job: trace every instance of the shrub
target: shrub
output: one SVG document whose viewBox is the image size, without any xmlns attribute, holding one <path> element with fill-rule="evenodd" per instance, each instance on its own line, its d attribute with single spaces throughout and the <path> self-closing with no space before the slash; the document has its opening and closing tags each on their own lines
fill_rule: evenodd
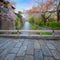
<svg viewBox="0 0 60 60">
<path fill-rule="evenodd" d="M 22 25 L 21 21 L 19 17 L 17 17 L 15 21 L 16 29 L 21 29 Z"/>
<path fill-rule="evenodd" d="M 46 22 L 46 26 L 51 27 L 53 29 L 60 29 L 60 22 Z"/>
<path fill-rule="evenodd" d="M 0 32 L 0 34 L 4 34 L 4 32 Z"/>
<path fill-rule="evenodd" d="M 44 22 L 40 22 L 39 26 L 44 26 Z"/>
<path fill-rule="evenodd" d="M 28 19 L 28 20 L 30 23 L 34 23 L 34 17 L 33 16 Z"/>
<path fill-rule="evenodd" d="M 17 34 L 17 32 L 12 32 L 12 34 Z"/>
<path fill-rule="evenodd" d="M 35 30 L 40 30 L 42 29 L 33 24 L 31 24 L 31 28 Z"/>
<path fill-rule="evenodd" d="M 52 32 L 43 32 L 40 34 L 45 35 L 52 35 Z"/>
</svg>

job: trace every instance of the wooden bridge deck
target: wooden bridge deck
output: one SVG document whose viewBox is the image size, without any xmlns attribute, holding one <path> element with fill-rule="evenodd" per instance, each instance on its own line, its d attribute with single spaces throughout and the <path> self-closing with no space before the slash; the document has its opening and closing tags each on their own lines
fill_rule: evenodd
<svg viewBox="0 0 60 60">
<path fill-rule="evenodd" d="M 20 39 L 6 38 L 0 38 L 0 60 L 60 60 L 60 40 L 44 40 L 38 39 L 40 40 L 34 39 Z"/>
</svg>

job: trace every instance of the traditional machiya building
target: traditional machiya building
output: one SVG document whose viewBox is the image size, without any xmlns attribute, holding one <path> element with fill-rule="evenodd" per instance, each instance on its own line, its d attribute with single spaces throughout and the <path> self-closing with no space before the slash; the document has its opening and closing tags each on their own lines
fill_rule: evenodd
<svg viewBox="0 0 60 60">
<path fill-rule="evenodd" d="M 14 20 L 16 20 L 17 17 L 14 12 L 15 9 L 14 6 L 13 7 L 9 1 L 1 0 L 0 1 L 0 29 L 5 29 L 6 30 L 11 29 L 15 29 L 15 25 Z"/>
</svg>

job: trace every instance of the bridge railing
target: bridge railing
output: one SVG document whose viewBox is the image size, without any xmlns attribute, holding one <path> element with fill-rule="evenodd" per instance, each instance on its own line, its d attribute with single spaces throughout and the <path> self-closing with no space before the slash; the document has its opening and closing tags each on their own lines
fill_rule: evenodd
<svg viewBox="0 0 60 60">
<path fill-rule="evenodd" d="M 47 32 L 51 32 L 52 34 L 56 33 L 60 33 L 60 30 L 0 30 L 0 34 L 13 34 L 11 33 L 15 34 L 12 32 L 16 32 L 14 33 L 19 34 L 22 32 L 34 33 L 38 33 Z"/>
<path fill-rule="evenodd" d="M 60 40 L 60 30 L 0 30 L 0 37 L 4 37 L 17 38 L 25 38 L 23 39 L 27 38 L 31 39 L 29 38 L 38 39 L 48 39 L 46 40 L 50 39 L 49 40 L 51 39 L 56 40 Z M 40 34 L 45 32 L 49 32 L 50 33 L 46 35 L 46 33 L 44 34 Z M 36 33 L 38 34 L 33 34 Z M 16 34 L 15 35 L 15 33 L 16 33 Z M 51 33 L 53 34 L 50 34 Z M 57 33 L 58 33 L 58 34 L 57 35 Z"/>
</svg>

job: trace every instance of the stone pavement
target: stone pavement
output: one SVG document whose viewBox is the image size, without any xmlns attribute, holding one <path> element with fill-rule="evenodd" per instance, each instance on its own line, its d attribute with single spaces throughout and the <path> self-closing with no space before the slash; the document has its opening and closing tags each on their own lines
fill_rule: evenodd
<svg viewBox="0 0 60 60">
<path fill-rule="evenodd" d="M 20 39 L 6 38 L 0 38 L 0 60 L 60 60 L 60 40 L 43 40 L 39 39 L 41 40 L 33 39 Z"/>
</svg>

